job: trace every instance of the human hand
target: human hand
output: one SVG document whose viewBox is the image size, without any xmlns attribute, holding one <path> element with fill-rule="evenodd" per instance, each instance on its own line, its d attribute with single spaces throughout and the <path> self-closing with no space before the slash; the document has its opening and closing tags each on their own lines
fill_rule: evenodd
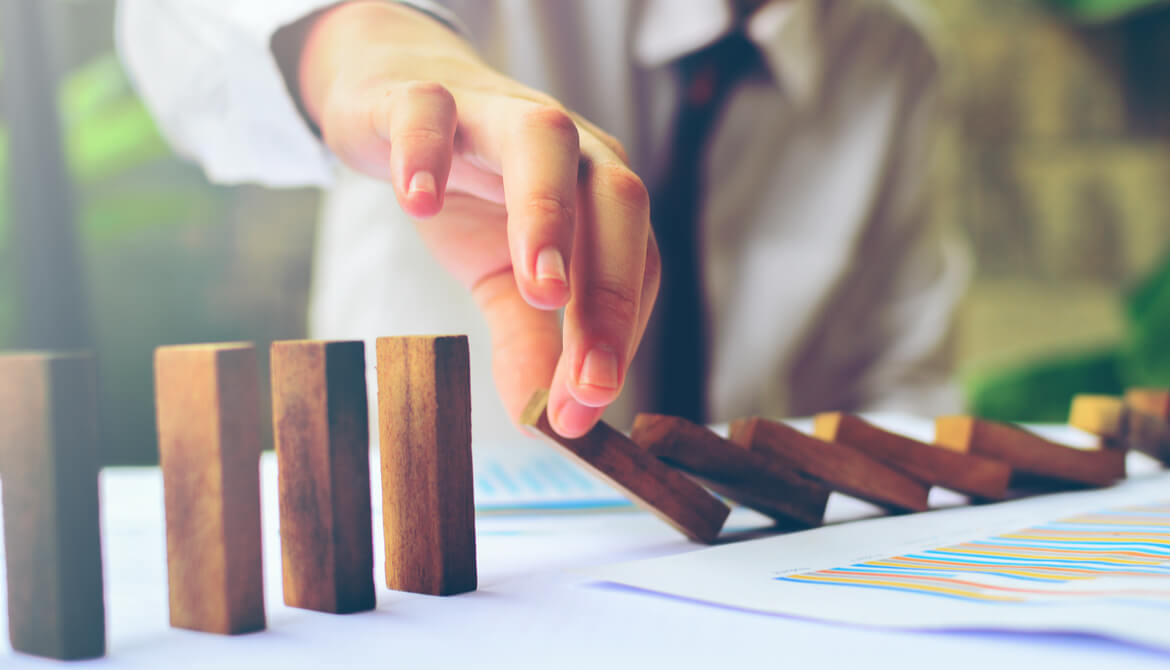
<svg viewBox="0 0 1170 670">
<path fill-rule="evenodd" d="M 357 1 L 342 4 L 313 18 L 301 48 L 297 77 L 301 102 L 334 153 L 351 168 L 391 183 L 402 209 L 417 221 L 421 236 L 440 263 L 471 291 L 492 332 L 494 376 L 501 396 L 514 421 L 535 389 L 549 387 L 549 417 L 552 427 L 567 438 L 585 434 L 618 395 L 652 309 L 660 279 L 660 262 L 649 220 L 649 199 L 642 181 L 629 169 L 624 151 L 616 141 L 545 94 L 527 88 L 486 66 L 463 39 L 424 13 L 393 3 Z"/>
</svg>

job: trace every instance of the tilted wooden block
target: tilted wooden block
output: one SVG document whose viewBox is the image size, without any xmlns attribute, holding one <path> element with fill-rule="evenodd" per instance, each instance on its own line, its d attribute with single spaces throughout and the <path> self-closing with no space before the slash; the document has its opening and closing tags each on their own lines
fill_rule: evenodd
<svg viewBox="0 0 1170 670">
<path fill-rule="evenodd" d="M 830 491 L 819 483 L 801 475 L 777 459 L 770 459 L 756 452 L 745 450 L 701 426 L 682 418 L 651 414 L 637 414 L 630 437 L 634 442 L 661 460 L 688 473 L 715 492 L 742 505 L 756 510 L 773 519 L 782 527 L 803 528 L 820 526 Z"/>
<path fill-rule="evenodd" d="M 966 416 L 949 416 L 936 418 L 936 444 L 956 451 L 980 455 L 1007 463 L 1013 470 L 1013 484 L 1025 484 L 1040 480 L 1046 483 L 1060 482 L 1093 486 L 1106 486 L 1125 476 L 1125 453 L 1121 450 L 1103 449 L 1083 450 L 1052 442 L 1019 427 Z"/>
<path fill-rule="evenodd" d="M 1081 394 L 1074 397 L 1068 421 L 1070 425 L 1102 437 L 1103 445 L 1108 448 L 1136 450 L 1147 454 L 1165 463 L 1170 462 L 1170 422 L 1154 414 L 1137 409 L 1125 400 L 1113 396 Z M 1159 408 L 1154 404 L 1142 404 L 1150 399 L 1143 397 L 1137 401 L 1139 407 Z"/>
<path fill-rule="evenodd" d="M 92 356 L 81 354 L 25 353 L 0 356 L 0 478 L 3 484 L 3 506 L 9 630 L 12 648 L 20 652 L 64 660 L 100 657 L 105 653 L 105 636 L 98 482 L 99 462 L 96 373 Z"/>
<path fill-rule="evenodd" d="M 813 434 L 820 439 L 856 448 L 928 484 L 941 486 L 971 496 L 988 500 L 999 500 L 1006 497 L 1011 470 L 1006 464 L 993 460 L 940 448 L 877 427 L 854 415 L 842 413 L 823 413 L 815 416 Z"/>
<path fill-rule="evenodd" d="M 927 509 L 928 486 L 904 473 L 892 468 L 854 448 L 812 437 L 781 423 L 758 418 L 736 420 L 731 426 L 731 441 L 744 448 L 775 455 L 792 463 L 802 472 L 815 478 L 830 488 L 894 511 L 922 511 Z"/>
<path fill-rule="evenodd" d="M 278 463 L 279 499 L 284 601 L 290 606 L 335 613 L 350 613 L 375 608 L 367 403 L 364 342 L 285 341 L 272 343 L 271 366 L 275 446 Z"/>
<path fill-rule="evenodd" d="M 387 584 L 391 589 L 435 595 L 450 595 L 477 589 L 475 528 L 471 439 L 470 375 L 468 343 L 466 336 L 379 337 L 377 347 L 379 423 Z"/>
<path fill-rule="evenodd" d="M 547 411 L 548 391 L 537 391 L 522 414 L 521 422 L 562 449 L 569 456 L 622 491 L 636 503 L 658 516 L 693 541 L 710 544 L 716 540 L 730 511 L 727 506 L 680 472 L 671 468 L 633 442 L 623 434 L 601 421 L 583 437 L 570 439 L 557 434 L 548 422 Z"/>
<path fill-rule="evenodd" d="M 222 634 L 240 634 L 265 628 L 258 460 L 261 448 L 257 358 L 252 345 L 235 343 L 159 347 L 155 354 L 155 384 L 160 460 L 164 483 L 171 624 L 176 627 Z"/>
<path fill-rule="evenodd" d="M 1124 400 L 1126 405 L 1136 411 L 1165 420 L 1170 421 L 1170 389 L 1144 388 L 1131 388 L 1126 390 Z"/>
</svg>

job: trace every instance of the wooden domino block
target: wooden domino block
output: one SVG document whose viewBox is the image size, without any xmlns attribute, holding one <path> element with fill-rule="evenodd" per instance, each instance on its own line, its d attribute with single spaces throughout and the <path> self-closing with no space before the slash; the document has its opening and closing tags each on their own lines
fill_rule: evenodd
<svg viewBox="0 0 1170 670">
<path fill-rule="evenodd" d="M 279 500 L 284 600 L 290 606 L 334 613 L 351 613 L 375 608 L 369 455 L 368 413 L 364 342 L 289 341 L 272 343 L 271 366 L 275 448 L 278 461 Z"/>
<path fill-rule="evenodd" d="M 521 417 L 521 422 L 559 447 L 563 452 L 623 492 L 636 503 L 659 517 L 693 541 L 710 544 L 716 540 L 730 511 L 728 507 L 682 473 L 673 469 L 617 431 L 603 422 L 599 422 L 591 431 L 579 438 L 566 438 L 556 433 L 548 422 L 547 411 L 548 391 L 538 391 L 529 402 Z"/>
<path fill-rule="evenodd" d="M 965 416 L 949 416 L 936 419 L 936 444 L 960 452 L 984 456 L 1007 463 L 1013 470 L 1012 484 L 1028 484 L 1036 482 L 1097 486 L 1106 486 L 1125 476 L 1125 453 L 1121 450 L 1103 449 L 1083 450 L 1052 442 L 1016 426 Z"/>
<path fill-rule="evenodd" d="M 892 511 L 924 511 L 927 507 L 928 485 L 904 473 L 894 469 L 854 448 L 812 437 L 784 424 L 759 418 L 735 420 L 731 426 L 731 441 L 744 448 L 774 455 L 794 464 L 802 472 L 822 482 L 831 489 L 868 501 Z"/>
<path fill-rule="evenodd" d="M 387 585 L 392 589 L 435 595 L 449 595 L 475 590 L 477 583 L 471 435 L 470 381 L 468 344 L 466 336 L 383 337 L 377 340 L 379 424 Z"/>
<path fill-rule="evenodd" d="M 1000 500 L 1006 497 L 1012 469 L 1005 464 L 994 460 L 944 449 L 878 428 L 855 415 L 840 413 L 823 413 L 815 416 L 813 434 L 822 440 L 846 445 L 862 451 L 928 484 L 941 486 L 971 496 L 988 500 Z"/>
<path fill-rule="evenodd" d="M 682 418 L 651 414 L 637 414 L 631 434 L 631 440 L 661 460 L 686 472 L 718 494 L 770 517 L 784 528 L 804 528 L 820 526 L 830 491 L 819 483 L 801 475 L 777 459 L 769 459 L 755 452 L 742 449 L 704 427 Z"/>
<path fill-rule="evenodd" d="M 1125 404 L 1133 410 L 1165 420 L 1170 422 L 1170 389 L 1140 388 L 1126 389 L 1124 400 Z"/>
<path fill-rule="evenodd" d="M 1123 437 L 1124 437 L 1127 411 L 1123 399 L 1114 396 L 1079 394 L 1072 399 L 1068 422 L 1072 426 L 1103 438 L 1103 446 L 1110 447 L 1125 448 Z"/>
<path fill-rule="evenodd" d="M 9 629 L 12 648 L 19 652 L 63 660 L 94 658 L 105 654 L 105 636 L 98 486 L 99 445 L 95 364 L 91 356 L 82 354 L 25 353 L 0 356 L 0 477 L 3 483 L 3 510 Z"/>
<path fill-rule="evenodd" d="M 155 352 L 155 385 L 160 458 L 164 484 L 171 625 L 176 627 L 222 634 L 238 634 L 265 629 L 258 460 L 261 450 L 258 374 L 255 350 L 249 343 L 164 346 Z"/>
<path fill-rule="evenodd" d="M 1070 425 L 1102 437 L 1103 445 L 1108 448 L 1136 450 L 1147 454 L 1165 463 L 1170 462 L 1170 422 L 1157 415 L 1138 408 L 1158 410 L 1157 399 L 1135 394 L 1137 407 L 1118 397 L 1099 395 L 1078 395 L 1074 397 L 1068 421 Z"/>
</svg>

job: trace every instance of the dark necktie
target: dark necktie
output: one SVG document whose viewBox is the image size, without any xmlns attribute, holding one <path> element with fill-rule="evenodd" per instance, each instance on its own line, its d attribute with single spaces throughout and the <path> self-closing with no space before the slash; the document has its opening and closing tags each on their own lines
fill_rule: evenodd
<svg viewBox="0 0 1170 670">
<path fill-rule="evenodd" d="M 759 70 L 760 53 L 738 29 L 712 45 L 687 56 L 678 64 L 682 100 L 672 134 L 671 166 L 652 194 L 652 222 L 662 257 L 663 280 L 649 335 L 653 359 L 645 369 L 650 375 L 647 403 L 652 411 L 702 422 L 706 419 L 706 393 L 709 328 L 701 262 L 701 216 L 704 178 L 703 167 L 709 137 L 729 94 L 746 75 Z"/>
</svg>

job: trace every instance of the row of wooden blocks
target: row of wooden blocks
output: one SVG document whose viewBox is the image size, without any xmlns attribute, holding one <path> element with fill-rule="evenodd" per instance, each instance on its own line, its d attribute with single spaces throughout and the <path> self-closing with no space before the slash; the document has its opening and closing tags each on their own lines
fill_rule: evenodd
<svg viewBox="0 0 1170 670">
<path fill-rule="evenodd" d="M 580 439 L 564 439 L 551 430 L 545 415 L 545 394 L 534 398 L 523 421 L 694 541 L 711 544 L 717 539 L 730 510 L 719 497 L 756 510 L 774 520 L 780 528 L 797 529 L 821 525 L 830 491 L 839 491 L 897 513 L 926 511 L 929 488 L 939 486 L 967 495 L 977 502 L 1004 500 L 1013 491 L 1039 488 L 1043 490 L 1107 486 L 1126 476 L 1125 450 L 1140 449 L 1166 463 L 1170 456 L 1170 391 L 1134 390 L 1124 400 L 1092 397 L 1094 424 L 1088 425 L 1090 399 L 1077 399 L 1072 424 L 1107 437 L 1099 449 L 1083 449 L 1053 442 L 1020 427 L 966 416 L 936 418 L 933 445 L 881 429 L 852 414 L 827 413 L 816 416 L 811 436 L 780 422 L 755 417 L 732 422 L 728 438 L 678 417 L 639 414 L 629 437 L 602 423 Z"/>
<path fill-rule="evenodd" d="M 99 437 L 95 365 L 89 355 L 28 353 L 0 356 L 0 474 L 2 478 L 10 637 L 14 650 L 61 659 L 91 658 L 105 654 L 104 602 L 98 508 Z M 172 626 L 222 634 L 244 633 L 265 628 L 258 461 L 262 447 L 256 353 L 248 343 L 161 347 L 155 354 L 156 409 L 165 501 L 170 618 Z M 291 606 L 336 613 L 363 611 L 375 607 L 365 352 L 363 342 L 290 341 L 271 345 L 273 417 L 277 457 L 284 600 Z M 474 590 L 477 582 L 471 453 L 469 359 L 465 336 L 380 338 L 377 342 L 379 427 L 387 585 L 394 589 L 442 596 Z"/>
</svg>

